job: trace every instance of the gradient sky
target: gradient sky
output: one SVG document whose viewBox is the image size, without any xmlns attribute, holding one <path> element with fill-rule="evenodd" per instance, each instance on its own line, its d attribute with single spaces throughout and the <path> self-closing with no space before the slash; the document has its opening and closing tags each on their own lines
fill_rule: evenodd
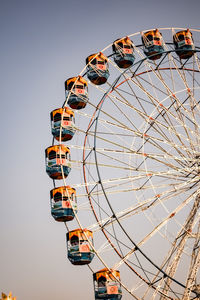
<svg viewBox="0 0 200 300">
<path fill-rule="evenodd" d="M 117 38 L 139 31 L 159 27 L 174 27 L 199 28 L 199 20 L 200 2 L 196 0 L 185 1 L 143 0 L 104 0 L 100 1 L 92 0 L 81 1 L 57 0 L 0 0 L 0 89 L 2 134 L 1 159 L 0 259 L 0 292 L 11 292 L 20 300 L 38 300 L 93 299 L 93 291 L 92 276 L 87 267 L 73 267 L 66 258 L 65 235 L 65 229 L 63 225 L 55 222 L 50 215 L 49 198 L 49 191 L 52 187 L 52 182 L 45 173 L 44 154 L 44 149 L 50 145 L 52 140 L 50 129 L 49 114 L 51 110 L 62 105 L 64 98 L 64 81 L 69 77 L 74 76 L 82 71 L 86 56 L 102 49 Z"/>
</svg>

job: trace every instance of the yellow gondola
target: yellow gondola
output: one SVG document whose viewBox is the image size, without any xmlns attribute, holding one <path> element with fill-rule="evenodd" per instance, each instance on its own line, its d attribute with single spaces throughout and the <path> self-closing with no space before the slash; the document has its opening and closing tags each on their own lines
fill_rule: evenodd
<svg viewBox="0 0 200 300">
<path fill-rule="evenodd" d="M 193 56 L 195 48 L 193 39 L 192 34 L 188 28 L 187 30 L 183 30 L 178 32 L 173 35 L 173 40 L 176 54 L 181 58 L 179 59 L 188 59 Z"/>
<path fill-rule="evenodd" d="M 114 56 L 114 60 L 116 64 L 117 64 L 119 68 L 127 68 L 131 66 L 134 63 L 135 57 L 133 53 L 133 43 L 128 36 L 125 38 L 115 40 L 112 46 Z"/>
<path fill-rule="evenodd" d="M 121 286 L 119 282 L 120 278 L 120 272 L 117 270 L 112 270 L 114 269 L 109 270 L 106 268 L 103 269 L 93 274 L 94 287 L 95 291 L 95 299 L 115 299 L 120 300 L 122 297 L 122 293 Z"/>
<path fill-rule="evenodd" d="M 50 178 L 55 179 L 62 179 L 64 175 L 65 179 L 66 178 L 71 170 L 70 157 L 70 149 L 64 145 L 56 145 L 48 147 L 45 151 L 46 165 L 46 171 Z"/>
<path fill-rule="evenodd" d="M 87 75 L 88 79 L 94 84 L 96 85 L 100 85 L 105 84 L 109 76 L 108 64 L 108 60 L 106 56 L 103 53 L 99 52 L 101 53 L 93 54 L 89 55 L 86 59 L 87 71 Z"/>
<path fill-rule="evenodd" d="M 76 190 L 73 188 L 69 186 L 63 186 L 52 189 L 50 192 L 51 206 L 51 213 L 54 218 L 56 221 L 65 222 L 70 221 L 74 219 L 75 213 L 77 211 Z"/>
<path fill-rule="evenodd" d="M 93 235 L 92 231 L 85 229 L 77 229 L 67 233 L 66 238 L 67 240 L 68 258 L 72 264 L 76 265 L 80 265 L 89 264 L 92 260 L 94 256 L 94 252 L 90 244 L 91 243 L 93 246 Z M 88 239 L 90 242 L 89 244 Z"/>
<path fill-rule="evenodd" d="M 70 78 L 65 81 L 65 95 L 67 100 L 67 104 L 73 109 L 77 109 L 77 110 L 81 109 L 85 107 L 88 101 L 88 86 L 87 81 L 81 76 L 77 76 L 79 77 L 74 77 Z"/>
<path fill-rule="evenodd" d="M 71 140 L 74 135 L 75 131 L 75 122 L 74 113 L 70 108 L 66 107 L 64 108 L 60 108 L 53 110 L 50 114 L 51 119 L 51 123 L 52 133 L 56 140 L 59 141 L 61 136 L 61 141 L 66 141 Z"/>
</svg>

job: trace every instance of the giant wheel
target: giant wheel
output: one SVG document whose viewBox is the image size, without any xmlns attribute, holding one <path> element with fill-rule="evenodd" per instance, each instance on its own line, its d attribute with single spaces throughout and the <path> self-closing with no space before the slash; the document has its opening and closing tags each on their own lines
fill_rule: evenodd
<svg viewBox="0 0 200 300">
<path fill-rule="evenodd" d="M 176 32 L 187 31 L 182 28 L 164 28 L 159 30 L 162 34 L 163 49 L 161 55 L 152 52 L 144 54 L 144 46 L 141 42 L 141 34 L 145 38 L 145 33 L 156 32 L 156 29 L 130 35 L 133 45 L 135 60 L 131 66 L 123 69 L 113 58 L 113 44 L 99 52 L 108 59 L 110 76 L 106 82 L 95 84 L 89 81 L 89 99 L 84 110 L 76 110 L 77 131 L 69 146 L 72 152 L 72 172 L 78 172 L 72 185 L 77 189 L 78 212 L 75 216 L 80 228 L 86 228 L 94 232 L 94 251 L 99 259 L 89 264 L 92 271 L 102 267 L 120 270 L 124 299 L 200 299 L 200 252 L 199 248 L 200 232 L 199 214 L 200 184 L 200 59 L 199 53 L 200 30 L 191 30 L 195 47 L 190 54 L 174 48 L 173 37 Z M 79 75 L 87 79 L 86 67 Z M 63 106 L 67 106 L 71 92 L 70 91 Z M 63 178 L 65 186 L 70 180 L 70 174 L 67 179 Z M 72 223 L 66 222 L 66 228 L 70 227 Z M 87 60 L 87 66 L 92 63 Z M 82 167 L 83 173 L 79 172 Z"/>
</svg>

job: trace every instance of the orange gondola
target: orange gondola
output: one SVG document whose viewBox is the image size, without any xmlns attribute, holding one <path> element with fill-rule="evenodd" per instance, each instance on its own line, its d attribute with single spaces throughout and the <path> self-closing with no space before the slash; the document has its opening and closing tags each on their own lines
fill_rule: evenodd
<svg viewBox="0 0 200 300">
<path fill-rule="evenodd" d="M 106 56 L 103 53 L 99 52 L 101 53 L 93 54 L 89 55 L 86 59 L 87 71 L 87 75 L 88 79 L 94 84 L 96 85 L 100 85 L 105 84 L 109 76 L 108 64 L 108 60 Z"/>
<path fill-rule="evenodd" d="M 75 213 L 77 211 L 76 190 L 73 188 L 69 186 L 63 186 L 52 189 L 50 192 L 51 208 L 51 213 L 54 218 L 56 221 L 65 222 L 70 221 L 74 219 Z"/>
<path fill-rule="evenodd" d="M 10 293 L 7 295 L 3 293 L 2 294 L 2 299 L 0 299 L 1 300 L 16 300 L 16 297 L 12 297 L 12 292 L 8 292 Z"/>
<path fill-rule="evenodd" d="M 114 269 L 109 270 L 105 268 L 93 274 L 94 287 L 95 291 L 95 298 L 96 300 L 103 299 L 110 299 L 114 300 L 115 299 L 119 300 L 123 297 L 122 296 L 121 284 L 119 283 L 120 279 L 120 272 L 117 270 L 112 270 Z"/>
<path fill-rule="evenodd" d="M 187 30 L 183 30 L 178 32 L 173 35 L 173 40 L 176 54 L 181 58 L 179 59 L 188 59 L 193 56 L 195 48 L 193 39 L 192 34 L 188 28 Z"/>
<path fill-rule="evenodd" d="M 128 36 L 125 38 L 115 40 L 112 46 L 114 56 L 114 60 L 116 64 L 117 64 L 119 68 L 127 68 L 131 66 L 134 63 L 135 57 L 133 53 L 133 43 Z"/>
<path fill-rule="evenodd" d="M 90 244 L 94 245 L 93 244 L 93 235 L 92 231 L 85 229 L 77 229 L 67 233 L 66 238 L 67 240 L 68 258 L 72 264 L 77 265 L 82 265 L 89 264 L 92 260 L 94 256 L 94 252 L 93 249 Z"/>
<path fill-rule="evenodd" d="M 156 60 L 160 58 L 161 57 L 164 50 L 164 45 L 162 37 L 162 35 L 159 31 L 158 29 L 154 30 L 148 31 L 144 33 L 143 32 L 141 37 L 144 49 L 144 54 L 151 60 Z"/>
<path fill-rule="evenodd" d="M 56 140 L 59 141 L 61 137 L 61 141 L 66 141 L 71 140 L 75 133 L 75 122 L 74 113 L 70 108 L 66 107 L 64 108 L 60 108 L 53 110 L 50 114 L 51 119 L 51 123 L 52 133 Z"/>
<path fill-rule="evenodd" d="M 70 157 L 70 149 L 64 145 L 60 144 L 62 145 L 56 145 L 48 147 L 45 151 L 46 165 L 46 171 L 50 178 L 55 179 L 62 179 L 64 175 L 65 179 L 66 178 L 71 170 Z"/>
<path fill-rule="evenodd" d="M 65 95 L 67 100 L 67 104 L 73 109 L 77 109 L 77 110 L 81 109 L 85 107 L 88 101 L 88 86 L 87 81 L 81 76 L 77 76 L 79 77 L 74 77 L 70 78 L 65 81 Z"/>
</svg>

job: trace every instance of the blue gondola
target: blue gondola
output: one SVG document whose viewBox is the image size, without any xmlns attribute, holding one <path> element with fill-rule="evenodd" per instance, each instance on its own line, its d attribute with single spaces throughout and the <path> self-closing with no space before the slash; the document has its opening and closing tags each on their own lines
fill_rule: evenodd
<svg viewBox="0 0 200 300">
<path fill-rule="evenodd" d="M 179 59 L 188 59 L 193 56 L 195 48 L 193 39 L 192 34 L 189 29 L 181 31 L 180 31 L 173 35 L 173 40 L 176 54 L 181 58 Z"/>
<path fill-rule="evenodd" d="M 71 170 L 70 157 L 70 149 L 67 147 L 63 145 L 54 145 L 56 146 L 52 146 L 48 147 L 45 151 L 46 165 L 46 171 L 50 178 L 55 179 L 62 179 L 64 175 L 65 179 L 66 178 Z"/>
<path fill-rule="evenodd" d="M 77 265 L 82 265 L 89 264 L 92 260 L 94 256 L 94 252 L 89 243 L 93 244 L 93 234 L 90 230 L 84 229 L 77 229 L 67 233 L 66 238 L 67 240 L 68 258 L 72 264 Z M 89 239 L 90 243 L 88 242 Z"/>
<path fill-rule="evenodd" d="M 160 58 L 161 57 L 164 50 L 164 46 L 163 42 L 162 35 L 156 28 L 156 30 L 152 30 L 144 33 L 142 33 L 141 40 L 142 38 L 143 48 L 144 54 L 151 60 L 156 60 Z"/>
<path fill-rule="evenodd" d="M 63 108 L 61 108 L 53 110 L 50 115 L 51 119 L 51 123 L 52 133 L 56 140 L 59 141 L 61 136 L 61 141 L 65 141 L 64 142 L 72 139 L 75 133 L 75 125 L 74 112 L 70 109 L 67 107 Z"/>
<path fill-rule="evenodd" d="M 120 281 L 120 272 L 116 270 L 109 270 L 105 268 L 93 274 L 93 278 L 95 294 L 95 300 L 105 299 L 116 300 L 120 300 L 122 297 L 122 293 Z"/>
<path fill-rule="evenodd" d="M 88 101 L 88 86 L 87 81 L 81 76 L 77 76 L 79 77 L 74 77 L 70 78 L 65 81 L 65 94 L 67 102 L 67 103 L 72 109 L 76 109 L 78 110 L 84 108 L 85 108 L 86 105 Z"/>
<path fill-rule="evenodd" d="M 133 44 L 129 37 L 124 38 L 115 40 L 112 46 L 114 59 L 115 63 L 117 64 L 119 68 L 127 68 L 134 64 L 135 58 L 135 57 L 133 53 Z"/>
<path fill-rule="evenodd" d="M 70 187 L 71 186 L 62 186 L 53 189 L 50 191 L 51 207 L 51 213 L 55 220 L 61 222 L 66 222 L 70 221 L 74 219 L 75 213 L 77 210 L 76 191 L 75 189 Z"/>
<path fill-rule="evenodd" d="M 93 54 L 91 55 L 86 58 L 87 72 L 87 76 L 90 81 L 94 84 L 96 85 L 100 85 L 105 84 L 109 76 L 108 64 L 108 60 L 106 56 L 103 53 L 99 52 L 101 53 Z"/>
</svg>

